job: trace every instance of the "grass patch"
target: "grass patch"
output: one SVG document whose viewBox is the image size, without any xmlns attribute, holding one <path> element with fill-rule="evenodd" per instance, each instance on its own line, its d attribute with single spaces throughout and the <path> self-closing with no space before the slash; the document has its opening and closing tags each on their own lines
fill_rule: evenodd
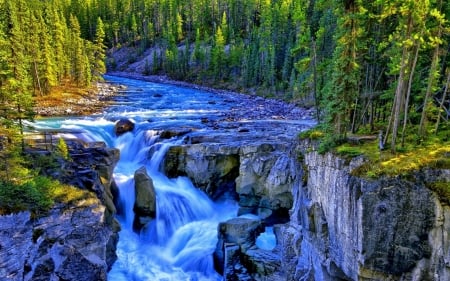
<svg viewBox="0 0 450 281">
<path fill-rule="evenodd" d="M 448 205 L 450 205 L 450 183 L 448 182 L 438 181 L 440 182 L 434 182 L 428 185 L 428 188 L 436 192 L 440 199 L 442 201 Z"/>
<path fill-rule="evenodd" d="M 352 146 L 348 144 L 344 144 L 338 147 L 337 147 L 336 151 L 339 156 L 346 158 L 351 158 L 359 156 L 363 154 L 364 154 L 363 150 L 356 146 Z"/>
<path fill-rule="evenodd" d="M 19 183 L 13 182 L 0 182 L 0 215 L 18 212 L 28 210 L 37 216 L 46 212 L 56 203 L 74 204 L 79 201 L 88 199 L 95 198 L 95 195 L 85 190 L 82 190 L 73 186 L 62 184 L 56 180 L 41 176 L 38 176 Z"/>
<path fill-rule="evenodd" d="M 368 161 L 360 167 L 353 171 L 354 175 L 370 178 L 376 178 L 382 176 L 406 175 L 412 172 L 417 171 L 426 167 L 435 168 L 450 169 L 450 142 L 430 142 L 415 146 L 410 144 L 398 149 L 396 154 L 386 151 L 379 151 L 377 145 L 377 140 L 371 142 L 367 142 L 356 147 L 352 147 L 347 144 L 336 147 L 337 152 L 342 151 L 350 156 L 359 152 L 367 157 Z"/>
<path fill-rule="evenodd" d="M 315 140 L 323 138 L 325 135 L 326 134 L 322 131 L 318 129 L 310 129 L 305 131 L 304 131 L 299 134 L 299 138 L 302 140 L 306 139 L 310 139 Z"/>
</svg>

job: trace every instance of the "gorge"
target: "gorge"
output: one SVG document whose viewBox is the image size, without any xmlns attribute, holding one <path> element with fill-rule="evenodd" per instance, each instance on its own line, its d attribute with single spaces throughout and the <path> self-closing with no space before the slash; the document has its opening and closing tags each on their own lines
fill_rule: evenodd
<svg viewBox="0 0 450 281">
<path fill-rule="evenodd" d="M 220 280 L 420 280 L 450 280 L 450 207 L 426 186 L 436 182 L 450 183 L 450 170 L 421 170 L 407 176 L 369 180 L 352 175 L 352 171 L 364 162 L 364 158 L 344 159 L 330 153 L 318 154 L 316 142 L 309 140 L 299 140 L 298 133 L 315 125 L 312 112 L 289 105 L 254 97 L 217 94 L 173 86 L 107 76 L 108 81 L 127 85 L 127 89 L 117 96 L 116 104 L 101 115 L 84 118 L 52 118 L 38 121 L 33 125 L 42 129 L 65 129 L 64 139 L 80 139 L 87 143 L 105 142 L 105 147 L 91 148 L 93 171 L 84 168 L 96 181 L 78 179 L 77 185 L 87 185 L 100 199 L 66 211 L 62 206 L 55 207 L 49 217 L 36 220 L 26 213 L 0 217 L 0 276 L 15 280 Z M 134 127 L 116 137 L 115 124 L 125 118 L 133 123 Z M 276 241 L 267 247 L 262 246 L 266 237 Z M 120 231 L 114 216 L 120 223 Z"/>
</svg>

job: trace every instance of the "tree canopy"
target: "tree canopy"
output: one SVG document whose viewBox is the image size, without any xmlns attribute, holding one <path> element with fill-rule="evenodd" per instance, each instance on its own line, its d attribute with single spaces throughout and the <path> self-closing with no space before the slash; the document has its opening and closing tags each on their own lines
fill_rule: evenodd
<svg viewBox="0 0 450 281">
<path fill-rule="evenodd" d="M 0 96 L 4 114 L 22 116 L 29 111 L 33 95 L 45 95 L 53 86 L 69 82 L 82 86 L 88 85 L 105 71 L 105 48 L 113 52 L 125 46 L 133 48 L 136 53 L 127 59 L 131 62 L 141 55 L 147 56 L 144 74 L 166 74 L 176 79 L 249 92 L 296 102 L 305 106 L 314 106 L 317 110 L 316 116 L 332 144 L 357 131 L 377 132 L 382 130 L 383 143 L 393 151 L 405 142 L 405 137 L 414 135 L 418 143 L 443 130 L 448 130 L 450 69 L 449 65 L 450 3 L 442 0 L 346 0 L 342 1 L 306 0 L 136 0 L 0 0 Z M 106 66 L 113 70 L 117 65 L 113 58 L 107 58 Z"/>
<path fill-rule="evenodd" d="M 351 0 L 340 1 L 308 0 L 184 0 L 103 0 L 73 1 L 65 9 L 66 14 L 75 14 L 80 21 L 81 35 L 92 41 L 96 35 L 94 27 L 98 17 L 104 22 L 105 43 L 114 50 L 126 46 L 134 47 L 138 56 L 150 48 L 153 52 L 147 62 L 145 74 L 166 74 L 174 78 L 221 87 L 226 87 L 289 100 L 308 106 L 317 106 L 317 116 L 332 142 L 344 138 L 350 133 L 366 128 L 372 132 L 383 131 L 384 141 L 395 152 L 396 145 L 404 143 L 405 135 L 414 131 L 419 141 L 443 129 L 448 129 L 449 106 L 448 102 L 450 3 L 440 0 L 373 0 L 369 1 Z M 114 67 L 114 62 L 110 61 L 109 66 Z"/>
</svg>

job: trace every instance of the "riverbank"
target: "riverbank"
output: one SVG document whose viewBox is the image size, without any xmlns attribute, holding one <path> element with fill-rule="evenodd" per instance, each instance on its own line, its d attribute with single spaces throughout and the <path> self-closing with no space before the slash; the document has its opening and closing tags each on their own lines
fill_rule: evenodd
<svg viewBox="0 0 450 281">
<path fill-rule="evenodd" d="M 269 119 L 282 120 L 286 119 L 291 120 L 297 120 L 314 119 L 315 112 L 314 108 L 302 108 L 294 104 L 274 99 L 269 99 L 258 96 L 245 94 L 203 86 L 182 81 L 173 80 L 165 76 L 151 75 L 147 76 L 134 72 L 108 72 L 107 75 L 115 76 L 156 83 L 167 84 L 204 91 L 223 96 L 230 101 L 237 101 L 237 105 L 225 117 L 226 121 L 259 120 Z M 86 90 L 71 88 L 64 91 L 60 90 L 52 94 L 45 96 L 36 98 L 36 105 L 34 109 L 38 117 L 79 116 L 103 114 L 103 110 L 114 103 L 114 96 L 121 91 L 126 89 L 124 86 L 116 85 L 106 82 L 98 82 L 95 86 Z"/>
<path fill-rule="evenodd" d="M 125 87 L 119 85 L 115 85 L 105 82 L 99 82 L 87 89 L 82 89 L 75 87 L 58 88 L 50 94 L 36 98 L 34 110 L 38 117 L 78 116 L 102 114 L 104 109 L 114 103 L 113 98 L 118 92 L 125 89 Z"/>
</svg>

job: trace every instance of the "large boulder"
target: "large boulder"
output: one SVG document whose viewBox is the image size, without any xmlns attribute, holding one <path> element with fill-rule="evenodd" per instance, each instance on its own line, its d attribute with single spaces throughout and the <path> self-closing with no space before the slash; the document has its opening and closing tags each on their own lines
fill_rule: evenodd
<svg viewBox="0 0 450 281">
<path fill-rule="evenodd" d="M 134 177 L 135 181 L 135 203 L 133 209 L 135 213 L 135 218 L 133 224 L 134 228 L 138 230 L 144 226 L 156 216 L 156 194 L 152 179 L 147 173 L 146 167 L 142 167 L 135 171 Z"/>
<path fill-rule="evenodd" d="M 114 128 L 114 131 L 117 137 L 127 132 L 133 131 L 135 126 L 135 125 L 131 120 L 127 119 L 121 119 L 117 121 Z"/>
<path fill-rule="evenodd" d="M 281 258 L 277 251 L 272 251 L 259 249 L 256 245 L 256 239 L 264 231 L 264 227 L 260 219 L 238 217 L 219 224 L 218 231 L 218 237 L 219 239 L 215 253 L 216 268 L 223 274 L 225 280 L 255 280 L 254 276 L 264 276 L 268 280 L 283 280 L 283 272 L 280 271 L 281 267 Z"/>
</svg>

